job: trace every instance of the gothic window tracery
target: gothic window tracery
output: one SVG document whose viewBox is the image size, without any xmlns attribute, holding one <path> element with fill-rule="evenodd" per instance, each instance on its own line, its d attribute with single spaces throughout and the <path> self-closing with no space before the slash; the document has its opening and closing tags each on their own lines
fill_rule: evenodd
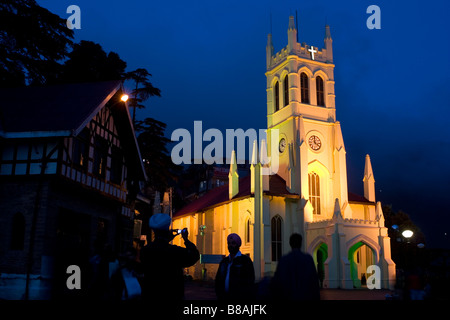
<svg viewBox="0 0 450 320">
<path fill-rule="evenodd" d="M 309 198 L 313 207 L 313 214 L 315 215 L 319 215 L 321 214 L 320 193 L 320 179 L 319 175 L 314 172 L 312 172 L 308 174 L 309 186 Z"/>
</svg>

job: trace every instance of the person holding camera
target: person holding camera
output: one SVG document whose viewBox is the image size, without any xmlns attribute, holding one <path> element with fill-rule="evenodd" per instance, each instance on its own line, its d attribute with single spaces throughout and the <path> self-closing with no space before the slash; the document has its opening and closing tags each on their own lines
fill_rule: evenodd
<svg viewBox="0 0 450 320">
<path fill-rule="evenodd" d="M 142 248 L 140 257 L 144 274 L 142 290 L 142 296 L 143 300 L 182 300 L 184 297 L 184 282 L 183 269 L 192 266 L 199 260 L 200 256 L 199 252 L 195 245 L 188 238 L 188 231 L 186 227 L 180 232 L 170 229 L 171 219 L 168 214 L 158 213 L 150 217 L 149 226 L 154 231 L 155 239 Z M 170 243 L 179 233 L 184 240 L 185 248 L 170 244 Z"/>
</svg>

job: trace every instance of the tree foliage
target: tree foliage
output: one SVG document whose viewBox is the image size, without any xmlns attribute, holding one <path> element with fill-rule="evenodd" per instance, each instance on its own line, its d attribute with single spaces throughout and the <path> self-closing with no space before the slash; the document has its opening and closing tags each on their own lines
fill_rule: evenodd
<svg viewBox="0 0 450 320">
<path fill-rule="evenodd" d="M 117 53 L 113 52 L 106 53 L 103 49 L 100 44 L 83 40 L 73 46 L 73 50 L 68 55 L 68 59 L 63 65 L 61 74 L 59 76 L 57 81 L 66 83 L 69 82 L 91 82 L 113 80 L 118 80 L 122 79 L 127 65 L 126 62 L 121 59 Z"/>
<path fill-rule="evenodd" d="M 408 214 L 400 210 L 396 212 L 393 210 L 391 205 L 383 206 L 383 212 L 385 219 L 385 226 L 388 230 L 388 235 L 391 240 L 391 256 L 398 268 L 409 269 L 419 264 L 424 262 L 423 256 L 424 252 L 424 249 L 419 247 L 420 244 L 426 245 L 425 236 L 418 226 L 412 221 Z M 413 236 L 409 239 L 405 239 L 402 235 L 402 231 L 409 230 L 413 231 Z"/>
<path fill-rule="evenodd" d="M 170 140 L 164 136 L 166 124 L 157 120 L 151 118 L 147 118 L 142 121 L 137 121 L 136 128 L 138 134 L 137 138 L 146 171 L 148 178 L 148 183 L 157 191 L 162 193 L 167 190 L 168 187 L 173 185 L 180 173 L 181 168 L 173 163 L 167 149 L 167 146 Z"/>
<path fill-rule="evenodd" d="M 145 68 L 139 68 L 133 71 L 127 72 L 124 76 L 124 80 L 130 80 L 134 82 L 134 88 L 131 94 L 132 96 L 129 101 L 129 106 L 133 108 L 133 115 L 132 117 L 133 121 L 133 125 L 136 121 L 136 108 L 145 108 L 145 106 L 141 104 L 151 96 L 156 96 L 161 97 L 160 89 L 154 87 L 148 78 L 152 76 Z"/>
<path fill-rule="evenodd" d="M 49 79 L 54 79 L 61 70 L 61 66 L 59 62 L 65 59 L 73 43 L 73 31 L 67 28 L 65 20 L 38 5 L 35 0 L 2 0 L 0 4 L 0 86 L 17 86 L 33 84 L 46 84 Z"/>
<path fill-rule="evenodd" d="M 388 229 L 388 233 L 391 238 L 396 240 L 400 237 L 402 232 L 407 229 L 413 231 L 414 235 L 410 241 L 416 244 L 425 243 L 425 237 L 423 233 L 420 229 L 411 219 L 409 215 L 401 210 L 396 212 L 393 210 L 391 205 L 383 206 L 383 212 L 385 219 L 385 225 Z"/>
</svg>

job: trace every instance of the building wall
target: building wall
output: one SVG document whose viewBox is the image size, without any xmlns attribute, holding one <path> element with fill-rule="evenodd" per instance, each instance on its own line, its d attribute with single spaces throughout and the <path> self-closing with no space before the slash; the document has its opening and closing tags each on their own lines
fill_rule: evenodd
<svg viewBox="0 0 450 320">
<path fill-rule="evenodd" d="M 31 271 L 30 298 L 35 299 L 46 299 L 59 290 L 65 291 L 66 269 L 71 264 L 76 264 L 80 266 L 83 279 L 87 280 L 89 269 L 88 259 L 94 252 L 94 245 L 98 234 L 97 229 L 99 220 L 106 222 L 107 228 L 105 242 L 111 244 L 113 251 L 132 244 L 132 220 L 121 216 L 122 203 L 108 199 L 96 192 L 87 190 L 73 182 L 64 181 L 55 177 L 46 177 L 41 186 L 41 194 L 35 232 L 34 243 L 33 267 Z M 5 181 L 0 184 L 0 284 L 0 299 L 23 299 L 27 269 L 27 258 L 30 247 L 30 235 L 38 185 L 38 179 L 22 177 L 25 179 L 14 178 L 14 181 Z M 22 250 L 11 250 L 12 226 L 12 220 L 15 212 L 21 212 L 25 219 L 25 230 L 24 245 Z M 80 251 L 77 241 L 82 238 L 85 240 Z M 128 243 L 114 240 L 121 239 L 129 239 Z M 69 215 L 69 219 L 63 219 L 65 214 Z M 50 279 L 59 279 L 53 282 L 53 288 Z"/>
<path fill-rule="evenodd" d="M 227 256 L 229 253 L 227 247 L 227 236 L 232 233 L 236 233 L 241 237 L 242 243 L 241 249 L 242 254 L 248 254 L 253 261 L 253 244 L 254 202 L 252 197 L 235 201 L 212 208 L 204 212 L 173 219 L 173 228 L 178 229 L 188 228 L 189 234 L 189 240 L 193 242 L 197 247 L 201 254 L 211 254 Z M 199 262 L 194 266 L 189 269 L 189 273 L 199 280 L 202 276 L 202 271 L 203 267 Z M 217 271 L 218 264 L 206 264 L 207 279 L 214 279 Z M 246 241 L 246 222 L 250 220 L 250 241 Z M 174 245 L 184 246 L 182 238 L 178 236 L 173 241 Z M 201 234 L 201 226 L 207 226 L 204 230 L 204 235 Z"/>
</svg>

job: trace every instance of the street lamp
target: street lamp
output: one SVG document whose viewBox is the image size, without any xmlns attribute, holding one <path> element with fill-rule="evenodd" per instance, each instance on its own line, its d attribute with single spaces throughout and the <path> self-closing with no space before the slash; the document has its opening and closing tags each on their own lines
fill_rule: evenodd
<svg viewBox="0 0 450 320">
<path fill-rule="evenodd" d="M 128 100 L 129 96 L 127 94 L 123 94 L 121 97 L 121 101 L 126 102 Z"/>
<path fill-rule="evenodd" d="M 412 233 L 414 232 L 410 230 L 406 230 L 402 232 L 402 236 L 408 240 L 408 239 L 412 237 L 414 233 Z"/>
</svg>

